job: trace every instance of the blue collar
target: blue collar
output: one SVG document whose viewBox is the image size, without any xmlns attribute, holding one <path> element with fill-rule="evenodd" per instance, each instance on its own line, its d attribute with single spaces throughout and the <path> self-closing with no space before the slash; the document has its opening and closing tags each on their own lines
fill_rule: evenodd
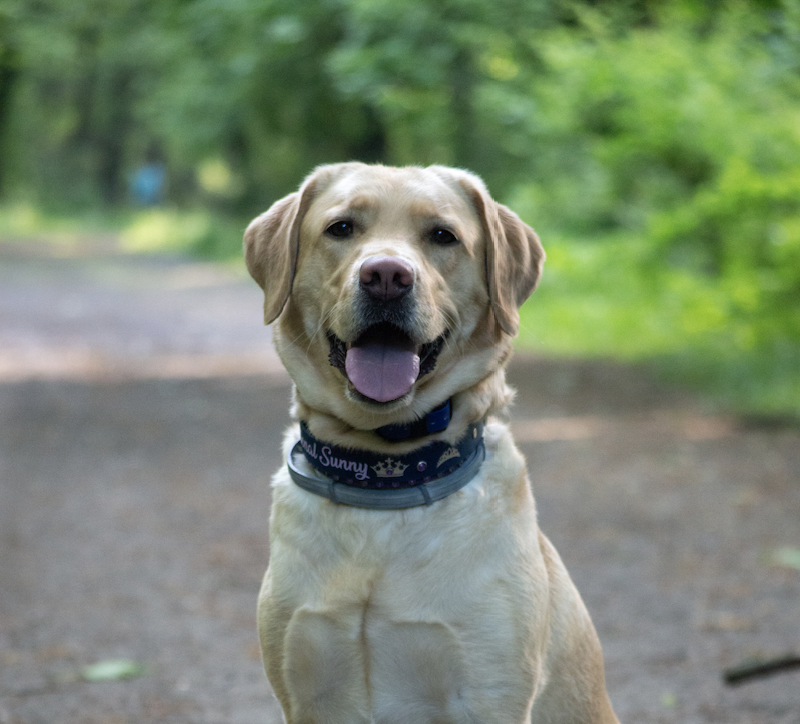
<svg viewBox="0 0 800 724">
<path fill-rule="evenodd" d="M 387 425 L 376 429 L 374 432 L 385 440 L 392 442 L 416 439 L 431 434 L 445 430 L 448 426 L 451 419 L 451 401 L 448 399 L 438 407 L 428 413 L 421 419 L 411 423 Z"/>
<path fill-rule="evenodd" d="M 466 485 L 477 473 L 485 457 L 483 438 L 484 421 L 470 425 L 461 440 L 454 445 L 440 440 L 435 440 L 423 445 L 410 453 L 389 455 L 334 445 L 317 439 L 311 434 L 306 423 L 300 422 L 301 437 L 289 456 L 288 465 L 291 478 L 301 488 L 336 502 L 362 508 L 381 509 L 398 509 L 432 504 Z M 442 431 L 448 427 L 451 415 L 451 401 L 447 400 L 420 420 L 406 424 L 386 425 L 374 431 L 387 442 L 413 440 Z M 310 476 L 300 471 L 293 458 L 302 454 L 318 475 Z"/>
<path fill-rule="evenodd" d="M 319 472 L 336 482 L 363 489 L 387 489 L 408 488 L 440 478 L 458 469 L 483 443 L 483 422 L 471 424 L 462 439 L 454 445 L 440 440 L 431 442 L 407 454 L 389 454 L 357 449 L 352 449 L 321 441 L 311 434 L 305 422 L 300 421 L 301 436 L 299 444 L 309 463 Z"/>
<path fill-rule="evenodd" d="M 421 482 L 410 487 L 401 488 L 377 489 L 363 488 L 341 482 L 336 482 L 330 478 L 317 474 L 309 475 L 301 471 L 295 458 L 301 459 L 304 451 L 301 441 L 297 443 L 289 456 L 288 467 L 290 476 L 297 486 L 311 493 L 328 499 L 334 503 L 354 507 L 377 510 L 393 510 L 430 505 L 461 489 L 471 481 L 478 472 L 485 458 L 485 448 L 481 437 L 478 445 L 467 460 L 453 471 L 426 482 Z"/>
</svg>

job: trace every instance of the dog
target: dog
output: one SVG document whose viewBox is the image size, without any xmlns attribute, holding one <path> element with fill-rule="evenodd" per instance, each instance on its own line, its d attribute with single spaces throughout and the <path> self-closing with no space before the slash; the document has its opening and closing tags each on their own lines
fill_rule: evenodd
<svg viewBox="0 0 800 724">
<path fill-rule="evenodd" d="M 284 440 L 285 465 L 273 476 L 269 564 L 258 600 L 258 627 L 265 670 L 288 724 L 618 724 L 606 691 L 601 645 L 586 609 L 555 549 L 540 531 L 524 459 L 515 446 L 508 426 L 495 418 L 512 400 L 504 371 L 519 324 L 519 308 L 537 286 L 545 256 L 537 234 L 506 207 L 493 201 L 481 180 L 469 172 L 440 166 L 397 168 L 353 162 L 319 167 L 293 192 L 250 223 L 243 239 L 248 271 L 264 291 L 265 324 L 273 323 L 275 346 L 294 383 L 291 426 Z"/>
</svg>

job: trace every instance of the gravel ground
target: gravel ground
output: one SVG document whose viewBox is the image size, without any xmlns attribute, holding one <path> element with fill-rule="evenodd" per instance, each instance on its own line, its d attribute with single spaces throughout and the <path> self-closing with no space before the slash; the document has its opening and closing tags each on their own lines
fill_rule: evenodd
<svg viewBox="0 0 800 724">
<path fill-rule="evenodd" d="M 278 447 L 291 389 L 260 319 L 261 293 L 242 273 L 199 262 L 119 254 L 111 239 L 76 239 L 60 244 L 0 242 L 0 724 L 279 723 L 281 718 L 260 666 L 255 627 L 255 598 L 267 559 L 268 476 L 279 464 Z M 609 691 L 622 723 L 800 724 L 800 674 L 797 670 L 732 688 L 722 685 L 720 671 L 749 657 L 800 651 L 800 570 L 777 562 L 773 551 L 800 548 L 800 433 L 797 429 L 755 424 L 716 412 L 683 391 L 662 387 L 638 367 L 516 356 L 509 375 L 520 393 L 511 415 L 518 440 L 528 459 L 543 529 L 554 540 L 588 605 L 604 645 Z M 130 659 L 145 665 L 141 676 L 93 683 L 79 678 L 84 666 L 111 659 Z"/>
</svg>

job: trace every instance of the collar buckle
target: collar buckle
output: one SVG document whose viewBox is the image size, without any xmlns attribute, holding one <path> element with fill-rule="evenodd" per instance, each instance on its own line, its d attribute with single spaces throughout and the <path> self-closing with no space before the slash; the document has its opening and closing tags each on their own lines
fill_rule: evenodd
<svg viewBox="0 0 800 724">
<path fill-rule="evenodd" d="M 431 434 L 445 430 L 448 426 L 451 419 L 451 400 L 448 399 L 438 407 L 432 410 L 419 420 L 409 423 L 388 425 L 378 428 L 374 432 L 386 441 L 393 442 L 415 439 Z"/>
</svg>

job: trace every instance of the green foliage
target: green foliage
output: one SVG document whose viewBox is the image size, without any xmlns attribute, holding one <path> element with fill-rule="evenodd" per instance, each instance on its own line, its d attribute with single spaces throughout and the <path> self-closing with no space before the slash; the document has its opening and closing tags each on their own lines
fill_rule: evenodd
<svg viewBox="0 0 800 724">
<path fill-rule="evenodd" d="M 141 248 L 173 246 L 219 256 L 238 254 L 244 220 L 290 190 L 318 163 L 356 159 L 399 164 L 446 163 L 470 168 L 541 233 L 550 256 L 541 292 L 526 311 L 523 340 L 547 350 L 666 360 L 665 368 L 723 391 L 748 405 L 800 409 L 800 2 L 796 0 L 741 0 L 720 5 L 687 0 L 618 0 L 601 4 L 587 0 L 262 0 L 0 0 L 0 195 L 54 209 L 123 205 L 129 176 L 149 154 L 163 159 L 169 173 L 168 208 L 144 212 L 124 222 L 128 243 Z"/>
<path fill-rule="evenodd" d="M 234 254 L 238 257 L 241 253 L 241 241 L 246 224 L 206 210 L 181 211 L 177 209 L 159 208 L 134 213 L 123 225 L 120 234 L 121 247 L 124 251 L 133 253 L 172 252 L 186 252 L 212 258 L 227 260 Z"/>
<path fill-rule="evenodd" d="M 522 67 L 535 64 L 534 34 L 552 22 L 551 0 L 505 0 L 495 3 L 457 0 L 316 0 L 300 3 L 289 0 L 93 0 L 76 4 L 64 0 L 10 1 L 8 36 L 17 44 L 22 72 L 13 85 L 13 119 L 5 128 L 0 117 L 0 142 L 9 150 L 18 192 L 54 206 L 63 201 L 84 208 L 97 198 L 113 204 L 124 200 L 126 179 L 152 146 L 158 149 L 170 168 L 170 197 L 178 202 L 199 201 L 229 209 L 262 207 L 292 189 L 316 163 L 358 159 L 402 164 L 440 162 L 470 166 L 496 180 L 498 188 L 510 186 L 513 168 L 522 169 L 528 156 L 519 142 L 510 154 L 500 132 L 522 126 L 528 107 L 524 98 Z M 214 158 L 224 162 L 235 178 L 236 194 L 207 195 L 195 180 L 198 169 Z M 0 50 L 5 27 L 0 9 Z"/>
<path fill-rule="evenodd" d="M 125 194 L 125 166 L 128 155 L 139 153 L 150 138 L 137 115 L 136 102 L 151 86 L 162 59 L 160 49 L 161 34 L 154 26 L 156 4 L 151 0 L 89 0 L 79 3 L 67 3 L 60 0 L 40 0 L 35 3 L 7 2 L 8 36 L 16 51 L 17 75 L 9 92 L 9 122 L 0 127 L 0 142 L 8 163 L 7 196 L 38 197 L 54 207 L 66 204 L 88 207 L 100 199 L 110 204 L 121 202 Z"/>
<path fill-rule="evenodd" d="M 767 23 L 765 16 L 740 3 L 715 17 L 713 22 L 666 9 L 656 25 L 620 31 L 602 14 L 584 12 L 579 32 L 554 31 L 539 40 L 548 73 L 532 82 L 530 92 L 540 110 L 529 131 L 543 153 L 535 160 L 530 182 L 518 185 L 510 203 L 544 233 L 551 256 L 542 293 L 531 309 L 530 325 L 542 303 L 540 338 L 545 347 L 574 353 L 587 352 L 635 358 L 661 357 L 667 369 L 722 391 L 738 405 L 800 409 L 800 78 L 785 51 L 798 37 Z M 799 16 L 797 3 L 783 18 L 784 26 Z"/>
<path fill-rule="evenodd" d="M 531 200 L 542 218 L 583 234 L 612 229 L 645 229 L 653 213 L 678 206 L 718 175 L 732 158 L 739 158 L 768 174 L 793 167 L 797 156 L 800 79 L 771 54 L 761 36 L 766 31 L 764 18 L 742 7 L 719 16 L 715 28 L 702 32 L 682 17 L 664 17 L 658 26 L 631 30 L 621 35 L 599 15 L 585 12 L 579 32 L 560 30 L 541 36 L 539 44 L 548 72 L 531 80 L 530 92 L 539 113 L 531 117 L 530 133 L 540 152 L 533 161 L 542 198 Z"/>
<path fill-rule="evenodd" d="M 517 91 L 517 103 L 525 106 L 523 89 L 513 81 L 521 76 L 521 64 L 534 65 L 536 60 L 533 38 L 536 31 L 551 24 L 552 10 L 548 0 L 506 0 L 490 3 L 467 0 L 449 0 L 433 3 L 422 0 L 357 0 L 348 5 L 345 35 L 325 64 L 339 89 L 347 96 L 366 98 L 376 110 L 386 134 L 386 156 L 393 164 L 445 163 L 469 166 L 507 186 L 511 176 L 507 163 L 513 160 L 501 143 L 503 126 L 513 124 L 513 107 L 502 108 L 503 95 L 498 86 Z M 505 162 L 505 173 L 494 173 Z"/>
<path fill-rule="evenodd" d="M 732 280 L 725 277 L 712 278 L 675 265 L 653 262 L 647 240 L 628 233 L 590 242 L 553 234 L 547 238 L 548 259 L 540 288 L 522 310 L 519 344 L 533 350 L 571 356 L 593 356 L 651 362 L 668 378 L 697 386 L 736 410 L 800 413 L 800 346 L 797 335 L 788 332 L 782 320 L 782 311 L 796 319 L 796 305 L 783 310 L 765 310 L 759 319 L 741 313 L 741 298 L 753 293 L 753 279 L 746 277 Z"/>
</svg>

